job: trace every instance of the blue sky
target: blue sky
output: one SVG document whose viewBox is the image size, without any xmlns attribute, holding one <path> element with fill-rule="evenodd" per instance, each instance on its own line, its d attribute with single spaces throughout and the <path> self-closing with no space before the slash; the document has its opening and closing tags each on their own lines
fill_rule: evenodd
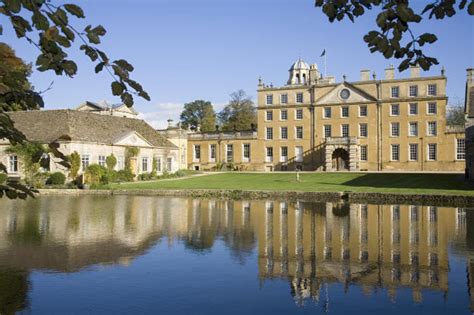
<svg viewBox="0 0 474 315">
<path fill-rule="evenodd" d="M 258 76 L 262 77 L 264 81 L 279 86 L 286 82 L 290 65 L 300 56 L 308 63 L 317 63 L 321 69 L 325 68 L 323 58 L 318 57 L 326 48 L 328 74 L 334 75 L 339 82 L 345 73 L 348 81 L 358 80 L 360 69 L 371 69 L 382 79 L 384 69 L 390 64 L 398 65 L 398 60 L 386 60 L 380 55 L 370 53 L 362 38 L 367 31 L 374 29 L 376 11 L 357 20 L 355 24 L 348 21 L 331 24 L 321 12 L 313 6 L 313 0 L 96 0 L 71 1 L 82 6 L 86 14 L 86 20 L 74 20 L 73 24 L 79 26 L 102 24 L 108 31 L 101 46 L 112 59 L 125 58 L 136 67 L 132 77 L 141 83 L 152 97 L 151 103 L 137 98 L 135 108 L 142 113 L 142 117 L 157 127 L 164 127 L 168 118 L 178 119 L 183 103 L 198 99 L 210 100 L 218 110 L 228 101 L 230 93 L 242 88 L 255 99 Z M 443 21 L 431 21 L 414 27 L 415 33 L 434 32 L 438 37 L 438 42 L 426 49 L 426 53 L 437 56 L 440 65 L 431 69 L 430 74 L 439 74 L 442 64 L 446 69 L 448 80 L 448 95 L 452 104 L 464 102 L 465 68 L 474 67 L 474 18 L 463 12 Z M 93 64 L 74 47 L 69 54 L 78 62 L 79 70 L 75 78 L 58 77 L 51 73 L 33 73 L 31 80 L 38 90 L 44 90 L 54 80 L 54 87 L 44 95 L 47 109 L 75 107 L 85 100 L 119 102 L 110 92 L 110 79 L 105 73 L 96 75 Z M 37 51 L 23 40 L 17 40 L 11 28 L 5 27 L 3 40 L 13 46 L 19 56 L 29 62 L 34 61 Z M 421 8 L 426 1 L 411 1 Z M 408 76 L 406 72 L 397 76 Z"/>
</svg>

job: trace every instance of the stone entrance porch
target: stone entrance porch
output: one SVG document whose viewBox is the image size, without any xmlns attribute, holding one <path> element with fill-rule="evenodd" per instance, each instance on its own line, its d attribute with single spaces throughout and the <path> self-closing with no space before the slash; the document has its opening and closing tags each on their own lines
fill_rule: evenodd
<svg viewBox="0 0 474 315">
<path fill-rule="evenodd" d="M 337 171 L 345 169 L 349 171 L 358 171 L 358 155 L 357 153 L 358 141 L 357 137 L 327 137 L 325 145 L 325 171 Z"/>
</svg>

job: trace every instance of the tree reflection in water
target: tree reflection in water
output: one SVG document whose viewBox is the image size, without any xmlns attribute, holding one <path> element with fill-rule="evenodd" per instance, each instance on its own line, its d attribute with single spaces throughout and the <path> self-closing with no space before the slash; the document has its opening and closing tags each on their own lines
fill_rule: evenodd
<svg viewBox="0 0 474 315">
<path fill-rule="evenodd" d="M 270 279 L 283 279 L 289 283 L 291 295 L 299 306 L 311 301 L 325 308 L 329 307 L 327 286 L 338 282 L 348 290 L 350 285 L 357 285 L 368 295 L 385 288 L 391 300 L 397 300 L 397 288 L 410 288 L 414 302 L 421 302 L 425 289 L 448 293 L 449 256 L 448 249 L 451 241 L 454 251 L 470 258 L 467 268 L 468 290 L 473 287 L 474 255 L 474 214 L 467 209 L 401 205 L 381 205 L 271 201 L 235 201 L 127 196 L 101 197 L 96 196 L 60 197 L 55 196 L 22 201 L 1 200 L 0 227 L 0 313 L 11 313 L 28 307 L 28 273 L 35 270 L 45 270 L 70 273 L 98 264 L 127 265 L 135 258 L 143 255 L 158 242 L 167 241 L 172 247 L 175 241 L 181 242 L 187 250 L 204 255 L 211 254 L 216 242 L 223 242 L 236 264 L 245 265 L 250 257 L 257 255 L 259 278 L 264 281 Z"/>
</svg>

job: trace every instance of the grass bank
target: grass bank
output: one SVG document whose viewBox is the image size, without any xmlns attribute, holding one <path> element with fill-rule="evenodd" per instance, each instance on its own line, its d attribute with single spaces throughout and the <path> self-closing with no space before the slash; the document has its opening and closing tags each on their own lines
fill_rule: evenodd
<svg viewBox="0 0 474 315">
<path fill-rule="evenodd" d="M 474 196 L 474 185 L 464 181 L 462 175 L 454 174 L 422 174 L 400 173 L 300 173 L 300 182 L 296 181 L 295 173 L 219 173 L 205 176 L 193 177 L 176 180 L 169 180 L 115 184 L 109 185 L 105 188 L 116 189 L 199 189 L 259 190 L 281 191 L 326 192 L 342 192 L 346 191 L 359 192 L 419 194 L 459 195 Z"/>
</svg>

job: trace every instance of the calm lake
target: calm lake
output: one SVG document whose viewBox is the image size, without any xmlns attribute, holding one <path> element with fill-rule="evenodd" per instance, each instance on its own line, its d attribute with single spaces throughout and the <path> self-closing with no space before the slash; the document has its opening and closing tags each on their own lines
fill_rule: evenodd
<svg viewBox="0 0 474 315">
<path fill-rule="evenodd" d="M 316 314 L 377 313 L 470 314 L 474 309 L 474 217 L 474 209 L 420 206 L 268 201 L 220 201 L 162 197 L 126 196 L 45 196 L 25 201 L 0 200 L 0 314 L 24 313 L 43 314 L 120 314 L 205 314 Z"/>
</svg>

